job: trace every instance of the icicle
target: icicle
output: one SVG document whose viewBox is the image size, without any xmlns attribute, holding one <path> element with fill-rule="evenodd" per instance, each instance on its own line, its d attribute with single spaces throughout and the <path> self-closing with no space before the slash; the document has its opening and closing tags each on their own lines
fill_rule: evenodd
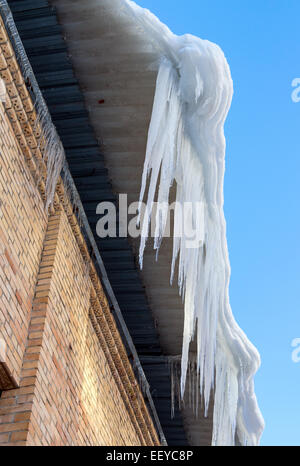
<svg viewBox="0 0 300 466">
<path fill-rule="evenodd" d="M 65 155 L 63 147 L 52 120 L 42 94 L 36 80 L 31 66 L 22 43 L 11 12 L 6 0 L 0 0 L 0 12 L 7 29 L 11 41 L 13 45 L 17 60 L 22 72 L 23 77 L 26 83 L 28 83 L 37 114 L 37 120 L 35 124 L 35 129 L 40 126 L 41 132 L 39 144 L 44 145 L 43 152 L 43 157 L 47 167 L 46 192 L 46 211 L 53 202 L 54 195 L 58 179 L 65 159 Z"/>
<path fill-rule="evenodd" d="M 174 369 L 173 365 L 170 365 L 171 379 L 171 417 L 173 420 L 175 413 L 175 386 L 174 373 Z"/>
<path fill-rule="evenodd" d="M 213 430 L 212 445 L 220 445 L 235 446 L 236 423 L 238 396 L 238 387 L 236 370 L 229 365 L 226 356 L 219 351 L 216 358 L 216 387 L 214 401 L 214 421 Z"/>
<path fill-rule="evenodd" d="M 188 363 L 187 378 L 187 390 L 185 394 L 184 399 L 181 395 L 181 355 L 174 356 L 168 356 L 167 359 L 170 374 L 171 378 L 171 417 L 174 418 L 175 406 L 176 399 L 180 406 L 181 402 L 183 406 L 187 406 L 191 409 L 195 416 L 198 416 L 199 404 L 199 384 L 197 384 L 198 376 L 197 363 L 195 355 L 191 356 Z"/>
<path fill-rule="evenodd" d="M 167 358 L 167 362 L 170 375 L 171 379 L 171 418 L 173 419 L 175 415 L 175 405 L 176 399 L 180 410 L 181 406 L 181 402 L 182 402 L 180 394 L 180 366 L 181 356 L 175 355 L 177 356 L 168 356 Z"/>
<path fill-rule="evenodd" d="M 176 36 L 152 14 L 129 0 L 122 2 L 122 12 L 131 18 L 133 26 L 144 34 L 161 56 L 146 152 L 140 196 L 140 202 L 147 193 L 146 211 L 142 219 L 142 230 L 139 261 L 142 268 L 144 251 L 149 232 L 149 225 L 155 195 L 158 187 L 158 202 L 168 203 L 171 184 L 176 181 L 176 200 L 178 204 L 174 214 L 174 230 L 173 253 L 170 280 L 173 280 L 176 261 L 178 261 L 178 281 L 179 291 L 184 301 L 184 326 L 181 365 L 180 397 L 183 401 L 186 385 L 186 377 L 190 378 L 189 347 L 192 339 L 197 333 L 197 381 L 206 416 L 208 409 L 211 391 L 215 389 L 213 445 L 233 445 L 236 433 L 242 444 L 257 445 L 265 425 L 255 399 L 253 377 L 260 364 L 259 354 L 236 323 L 232 315 L 228 294 L 230 271 L 226 237 L 226 226 L 223 210 L 223 182 L 225 166 L 225 141 L 223 127 L 231 102 L 233 90 L 229 67 L 222 51 L 217 45 L 190 35 Z M 188 236 L 177 234 L 183 226 L 180 211 L 188 202 L 193 206 L 188 212 L 191 225 L 196 225 L 199 236 L 195 247 L 189 247 Z M 166 226 L 167 214 L 164 208 L 156 216 L 156 225 L 154 246 L 158 253 Z M 203 226 L 197 223 L 200 212 L 203 217 Z M 121 3 L 116 0 L 111 7 L 117 9 Z M 172 394 L 176 383 L 172 372 Z M 146 194 L 146 188 L 148 176 L 151 180 Z"/>
<path fill-rule="evenodd" d="M 0 101 L 3 103 L 5 103 L 6 99 L 6 94 L 7 96 L 6 89 L 6 88 L 4 80 L 0 78 Z"/>
</svg>

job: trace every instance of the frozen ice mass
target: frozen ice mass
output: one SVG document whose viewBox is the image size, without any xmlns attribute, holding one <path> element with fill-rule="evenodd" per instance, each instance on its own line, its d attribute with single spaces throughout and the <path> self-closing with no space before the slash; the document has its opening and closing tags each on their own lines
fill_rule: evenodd
<svg viewBox="0 0 300 466">
<path fill-rule="evenodd" d="M 160 59 L 151 121 L 149 129 L 140 196 L 140 202 L 146 197 L 147 209 L 141 220 L 142 231 L 140 247 L 140 263 L 142 267 L 144 250 L 149 232 L 150 216 L 153 202 L 168 203 L 170 188 L 175 182 L 176 188 L 176 201 L 180 206 L 187 202 L 204 205 L 204 226 L 203 239 L 196 248 L 190 248 L 184 235 L 175 235 L 180 228 L 181 218 L 175 208 L 174 219 L 173 257 L 170 272 L 171 282 L 178 262 L 178 281 L 179 291 L 184 301 L 184 322 L 181 367 L 181 397 L 184 395 L 191 339 L 197 338 L 197 368 L 199 375 L 199 389 L 207 411 L 211 394 L 214 393 L 213 445 L 258 445 L 265 425 L 256 400 L 253 378 L 260 365 L 260 355 L 237 324 L 233 316 L 229 300 L 230 267 L 226 236 L 226 225 L 223 209 L 223 186 L 225 166 L 225 150 L 224 123 L 231 104 L 233 87 L 229 66 L 220 47 L 213 43 L 188 34 L 178 37 L 152 13 L 129 0 L 113 3 L 111 8 L 118 8 L 132 19 L 132 27 L 142 31 L 159 55 Z M 167 211 L 157 215 L 154 247 L 158 251 L 162 241 L 167 219 Z M 196 211 L 191 210 L 192 222 L 196 223 Z"/>
</svg>

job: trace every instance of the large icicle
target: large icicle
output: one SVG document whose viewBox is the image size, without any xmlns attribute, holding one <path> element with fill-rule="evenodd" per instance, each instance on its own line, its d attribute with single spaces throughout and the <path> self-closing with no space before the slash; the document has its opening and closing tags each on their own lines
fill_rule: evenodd
<svg viewBox="0 0 300 466">
<path fill-rule="evenodd" d="M 140 201 L 145 197 L 148 176 L 151 182 L 147 191 L 147 209 L 142 221 L 142 236 L 140 248 L 140 262 L 142 266 L 144 249 L 148 235 L 151 210 L 157 188 L 159 203 L 168 202 L 170 187 L 175 179 L 177 192 L 176 199 L 180 206 L 189 201 L 194 206 L 201 205 L 204 217 L 204 228 L 197 248 L 188 247 L 187 238 L 176 234 L 181 228 L 180 212 L 175 209 L 174 224 L 173 258 L 171 270 L 172 280 L 176 261 L 178 260 L 178 281 L 180 292 L 184 298 L 184 326 L 181 377 L 181 395 L 184 395 L 189 353 L 189 346 L 192 338 L 197 332 L 197 365 L 200 376 L 200 388 L 207 411 L 211 390 L 214 389 L 214 420 L 213 445 L 235 445 L 236 434 L 242 445 L 257 445 L 264 427 L 264 422 L 258 407 L 254 391 L 253 377 L 260 364 L 260 358 L 258 353 L 234 320 L 229 301 L 229 287 L 230 269 L 226 237 L 226 226 L 223 210 L 223 187 L 225 151 L 225 141 L 223 127 L 231 103 L 233 88 L 229 67 L 222 51 L 217 45 L 190 35 L 176 36 L 151 13 L 129 0 L 120 3 L 124 14 L 130 15 L 137 27 L 145 33 L 161 57 L 149 134 L 143 174 Z M 162 209 L 156 218 L 155 249 L 159 249 L 166 224 L 166 211 Z M 189 212 L 193 224 L 197 225 L 198 210 L 194 208 Z"/>
</svg>

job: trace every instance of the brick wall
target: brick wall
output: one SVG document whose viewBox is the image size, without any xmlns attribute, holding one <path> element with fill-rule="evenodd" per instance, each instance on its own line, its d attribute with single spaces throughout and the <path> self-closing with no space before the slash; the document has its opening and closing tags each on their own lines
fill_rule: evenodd
<svg viewBox="0 0 300 466">
<path fill-rule="evenodd" d="M 31 315 L 27 346 L 22 369 L 20 388 L 4 392 L 0 401 L 0 408 L 2 412 L 0 430 L 9 430 L 2 438 L 10 443 L 21 442 L 31 445 L 140 445 L 140 439 L 132 423 L 89 317 L 91 280 L 89 276 L 89 269 L 82 257 L 65 213 L 60 214 L 52 216 L 49 220 Z"/>
<path fill-rule="evenodd" d="M 0 400 L 0 445 L 158 445 L 159 441 L 126 353 L 100 282 L 61 179 L 57 186 L 53 205 L 49 213 L 45 211 L 45 184 L 46 168 L 43 159 L 43 141 L 39 140 L 41 133 L 34 110 L 3 24 L 0 17 L 0 74 L 6 85 L 7 97 L 4 105 L 0 102 L 0 387 L 3 391 Z"/>
<path fill-rule="evenodd" d="M 34 184 L 30 171 L 24 162 L 22 155 L 1 102 L 0 107 L 0 152 L 1 156 L 0 175 L 0 308 L 0 338 L 6 342 L 6 364 L 14 383 L 18 384 L 28 330 L 29 318 L 40 260 L 47 219 L 41 196 Z"/>
<path fill-rule="evenodd" d="M 35 392 L 29 429 L 28 444 L 64 445 L 68 444 L 101 445 L 134 445 L 139 444 L 139 439 L 134 429 L 130 428 L 131 422 L 111 373 L 107 365 L 104 354 L 89 318 L 91 280 L 89 276 L 89 269 L 82 257 L 65 213 L 52 219 L 47 233 L 38 282 L 30 336 L 32 342 L 37 341 L 38 369 L 34 387 Z M 30 384 L 32 371 L 27 379 Z M 42 336 L 43 340 L 41 346 L 39 340 Z"/>
</svg>

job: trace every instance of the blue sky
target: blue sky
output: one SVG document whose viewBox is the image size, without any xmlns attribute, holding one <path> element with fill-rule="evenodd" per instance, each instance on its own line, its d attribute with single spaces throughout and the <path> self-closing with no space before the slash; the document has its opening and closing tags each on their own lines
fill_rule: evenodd
<svg viewBox="0 0 300 466">
<path fill-rule="evenodd" d="M 227 142 L 225 189 L 225 212 L 227 220 L 227 232 L 232 272 L 230 291 L 232 308 L 237 321 L 260 351 L 262 365 L 255 379 L 256 392 L 266 426 L 261 445 L 300 445 L 300 363 L 293 363 L 291 341 L 295 338 L 300 338 L 300 212 L 300 103 L 293 103 L 291 81 L 300 76 L 300 0 L 135 0 L 139 5 L 149 8 L 177 34 L 191 33 L 219 44 L 225 53 L 231 69 L 235 91 L 232 105 L 225 127 Z"/>
</svg>

